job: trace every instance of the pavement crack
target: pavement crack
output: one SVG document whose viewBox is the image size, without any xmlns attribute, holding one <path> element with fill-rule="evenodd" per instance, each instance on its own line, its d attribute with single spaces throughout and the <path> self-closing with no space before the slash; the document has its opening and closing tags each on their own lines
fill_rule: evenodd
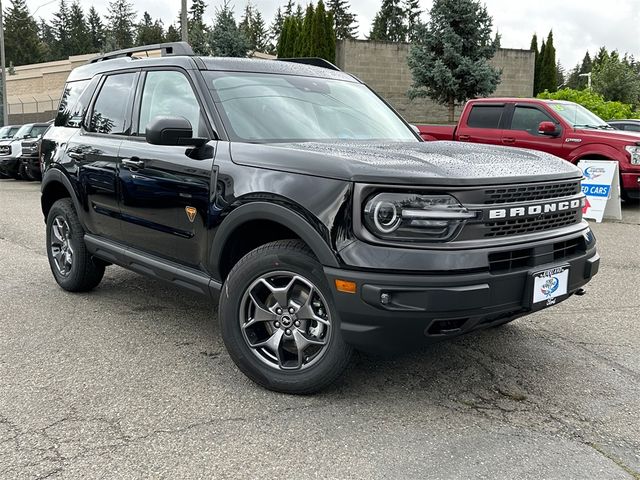
<svg viewBox="0 0 640 480">
<path fill-rule="evenodd" d="M 623 470 L 630 475 L 636 480 L 640 480 L 640 472 L 635 470 L 627 465 L 618 457 L 608 452 L 600 445 L 596 443 L 588 442 L 584 442 L 584 444 L 590 447 L 597 452 L 617 465 Z"/>
</svg>

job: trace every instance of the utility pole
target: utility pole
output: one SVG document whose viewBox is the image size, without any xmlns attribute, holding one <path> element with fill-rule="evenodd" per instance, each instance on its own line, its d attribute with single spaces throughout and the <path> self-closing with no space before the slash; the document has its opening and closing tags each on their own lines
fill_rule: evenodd
<svg viewBox="0 0 640 480">
<path fill-rule="evenodd" d="M 181 38 L 183 42 L 188 42 L 188 36 L 187 13 L 187 0 L 182 0 L 181 17 Z"/>
<path fill-rule="evenodd" d="M 591 90 L 592 90 L 592 73 L 590 72 L 586 73 L 577 75 L 580 77 L 586 77 L 588 81 L 588 89 Z"/>
<path fill-rule="evenodd" d="M 8 124 L 8 107 L 6 89 L 6 80 L 5 57 L 4 32 L 3 17 L 3 13 L 2 0 L 0 0 L 0 57 L 1 81 L 2 85 L 1 89 L 2 101 L 2 124 L 3 126 Z"/>
</svg>

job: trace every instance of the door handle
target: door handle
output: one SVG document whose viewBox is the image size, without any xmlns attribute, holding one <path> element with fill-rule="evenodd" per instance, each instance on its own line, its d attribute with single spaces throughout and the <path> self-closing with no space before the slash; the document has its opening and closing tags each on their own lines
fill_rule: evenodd
<svg viewBox="0 0 640 480">
<path fill-rule="evenodd" d="M 459 137 L 458 137 L 460 141 L 470 141 L 471 139 L 470 135 L 459 135 Z"/>
<path fill-rule="evenodd" d="M 503 143 L 508 144 L 515 143 L 516 139 L 512 137 L 507 137 L 502 139 Z"/>
<path fill-rule="evenodd" d="M 144 161 L 134 158 L 129 159 L 124 157 L 121 161 L 123 166 L 126 168 L 136 170 L 144 168 Z"/>
<path fill-rule="evenodd" d="M 69 157 L 75 160 L 84 160 L 85 158 L 85 154 L 81 152 L 75 151 L 68 151 L 67 154 Z"/>
</svg>

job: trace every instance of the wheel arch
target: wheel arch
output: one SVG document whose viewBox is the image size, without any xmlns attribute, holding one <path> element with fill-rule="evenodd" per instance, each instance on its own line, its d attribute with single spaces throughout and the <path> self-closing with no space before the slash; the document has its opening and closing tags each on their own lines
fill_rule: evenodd
<svg viewBox="0 0 640 480">
<path fill-rule="evenodd" d="M 242 256 L 255 248 L 275 240 L 291 238 L 297 238 L 304 242 L 312 251 L 320 263 L 326 266 L 339 267 L 336 256 L 323 236 L 301 215 L 283 206 L 264 202 L 253 202 L 238 207 L 225 219 L 216 232 L 209 255 L 209 263 L 215 276 L 223 282 L 233 266 Z M 266 227 L 269 235 L 260 235 Z M 248 242 L 241 241 L 249 238 Z"/>
<path fill-rule="evenodd" d="M 572 152 L 572 156 L 569 159 L 572 163 L 577 164 L 580 160 L 593 159 L 604 159 L 622 162 L 624 161 L 624 155 L 618 150 L 608 145 L 592 144 L 577 149 Z"/>
<path fill-rule="evenodd" d="M 41 206 L 45 222 L 52 205 L 58 200 L 62 198 L 71 198 L 77 213 L 81 211 L 77 196 L 71 182 L 63 173 L 56 169 L 49 169 L 46 173 L 42 181 L 41 190 Z"/>
</svg>

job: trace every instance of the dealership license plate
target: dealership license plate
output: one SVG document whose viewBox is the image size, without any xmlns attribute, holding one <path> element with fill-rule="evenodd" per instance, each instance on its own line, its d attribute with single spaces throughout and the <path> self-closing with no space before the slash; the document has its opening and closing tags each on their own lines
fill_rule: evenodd
<svg viewBox="0 0 640 480">
<path fill-rule="evenodd" d="M 533 305 L 551 305 L 555 303 L 557 298 L 567 294 L 569 274 L 569 267 L 563 266 L 545 270 L 534 274 L 533 297 Z"/>
</svg>

